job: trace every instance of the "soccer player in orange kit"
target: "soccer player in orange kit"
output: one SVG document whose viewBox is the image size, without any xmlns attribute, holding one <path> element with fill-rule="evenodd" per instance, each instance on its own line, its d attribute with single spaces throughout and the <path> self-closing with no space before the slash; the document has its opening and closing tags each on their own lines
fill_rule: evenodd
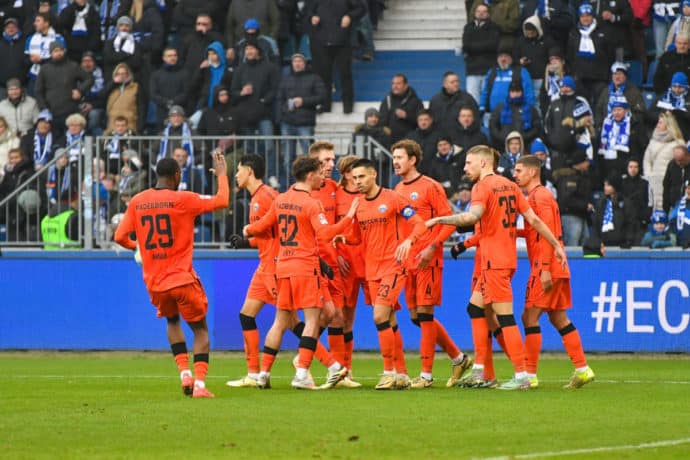
<svg viewBox="0 0 690 460">
<path fill-rule="evenodd" d="M 157 182 L 156 187 L 144 191 L 133 197 L 116 231 L 114 238 L 117 243 L 129 249 L 137 249 L 138 242 L 142 263 L 143 277 L 152 303 L 158 310 L 158 317 L 166 317 L 168 338 L 178 368 L 184 393 L 195 398 L 210 398 L 214 396 L 204 385 L 208 367 L 210 347 L 206 319 L 208 302 L 198 276 L 192 267 L 194 220 L 198 215 L 227 207 L 229 202 L 229 189 L 225 159 L 221 152 L 215 152 L 213 172 L 218 179 L 218 192 L 213 196 L 202 196 L 195 193 L 177 190 L 181 179 L 181 170 L 173 158 L 162 159 L 156 166 Z M 194 334 L 194 375 L 190 372 L 185 337 L 180 324 L 180 316 L 187 322 Z M 132 232 L 136 235 L 136 241 L 131 239 Z"/>
<path fill-rule="evenodd" d="M 449 226 L 439 226 L 426 234 L 416 242 L 407 261 L 408 276 L 405 291 L 407 304 L 412 322 L 421 328 L 420 356 L 422 365 L 421 374 L 412 380 L 411 388 L 428 388 L 433 384 L 432 372 L 436 343 L 438 342 L 452 360 L 452 374 L 447 383 L 448 387 L 453 386 L 473 363 L 471 358 L 460 351 L 439 320 L 434 318 L 434 308 L 441 305 L 442 287 L 443 243 L 456 229 Z M 422 158 L 421 147 L 416 142 L 409 140 L 402 140 L 392 146 L 394 173 L 403 179 L 393 189 L 408 200 L 418 216 L 426 221 L 435 216 L 452 215 L 451 208 L 443 188 L 438 182 L 419 172 L 417 168 Z"/>
<path fill-rule="evenodd" d="M 495 150 L 487 146 L 479 145 L 468 150 L 464 172 L 476 183 L 473 188 L 470 210 L 453 216 L 431 218 L 426 225 L 431 228 L 438 223 L 456 226 L 468 226 L 480 221 L 482 270 L 481 290 L 485 306 L 490 305 L 496 315 L 504 337 L 507 352 L 512 362 L 514 370 L 514 377 L 497 388 L 505 390 L 530 389 L 530 383 L 525 370 L 525 356 L 523 342 L 513 314 L 513 305 L 511 280 L 517 265 L 517 257 L 515 243 L 517 235 L 517 214 L 520 213 L 533 228 L 553 246 L 555 259 L 562 264 L 566 263 L 564 250 L 547 226 L 536 216 L 516 184 L 501 176 L 494 174 Z M 488 336 L 489 329 L 486 319 L 472 321 L 473 334 Z"/>
<path fill-rule="evenodd" d="M 572 306 L 571 296 L 570 273 L 568 267 L 564 268 L 554 260 L 554 252 L 552 247 L 540 237 L 531 225 L 525 224 L 525 234 L 531 270 L 526 292 L 525 308 L 522 317 L 525 333 L 526 369 L 532 389 L 538 387 L 537 369 L 542 340 L 539 319 L 542 313 L 546 312 L 551 323 L 561 335 L 564 347 L 575 367 L 575 371 L 565 388 L 578 388 L 594 380 L 594 373 L 587 363 L 583 349 L 579 333 L 568 317 L 566 310 Z M 516 183 L 527 191 L 530 206 L 558 239 L 562 242 L 562 229 L 558 205 L 551 192 L 540 184 L 541 161 L 533 156 L 523 156 L 517 162 L 514 173 Z"/>
</svg>

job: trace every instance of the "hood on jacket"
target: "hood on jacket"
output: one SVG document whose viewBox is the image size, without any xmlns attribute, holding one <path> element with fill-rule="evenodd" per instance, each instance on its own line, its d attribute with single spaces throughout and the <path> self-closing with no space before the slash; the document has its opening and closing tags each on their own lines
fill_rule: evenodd
<svg viewBox="0 0 690 460">
<path fill-rule="evenodd" d="M 231 104 L 231 97 L 230 99 L 231 94 L 230 89 L 225 86 L 226 85 L 220 84 L 214 88 L 213 93 L 214 107 L 218 107 L 223 106 L 223 107 L 228 106 Z M 221 91 L 226 91 L 228 94 L 228 102 L 224 104 L 221 104 L 219 100 L 219 95 Z"/>
<path fill-rule="evenodd" d="M 531 24 L 536 28 L 537 32 L 537 39 L 543 38 L 543 30 L 539 16 L 534 15 L 525 19 L 523 23 L 522 28 L 523 34 L 525 33 L 527 24 Z"/>
<path fill-rule="evenodd" d="M 227 62 L 225 54 L 225 50 L 222 44 L 218 41 L 214 41 L 207 46 L 206 51 L 212 50 L 218 55 L 221 68 L 225 69 Z"/>
<path fill-rule="evenodd" d="M 508 144 L 511 139 L 518 138 L 520 142 L 520 151 L 523 156 L 526 152 L 525 150 L 524 141 L 522 135 L 517 131 L 511 131 L 507 136 L 505 140 L 505 152 L 508 152 Z"/>
</svg>

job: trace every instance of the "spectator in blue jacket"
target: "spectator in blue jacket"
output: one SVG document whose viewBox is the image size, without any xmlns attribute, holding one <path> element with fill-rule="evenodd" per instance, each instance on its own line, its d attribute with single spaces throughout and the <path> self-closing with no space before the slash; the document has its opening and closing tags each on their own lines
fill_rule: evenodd
<svg viewBox="0 0 690 460">
<path fill-rule="evenodd" d="M 652 214 L 650 228 L 644 235 L 640 245 L 649 247 L 653 249 L 660 249 L 675 246 L 677 241 L 677 236 L 668 225 L 668 216 L 663 210 L 657 210 Z"/>
</svg>

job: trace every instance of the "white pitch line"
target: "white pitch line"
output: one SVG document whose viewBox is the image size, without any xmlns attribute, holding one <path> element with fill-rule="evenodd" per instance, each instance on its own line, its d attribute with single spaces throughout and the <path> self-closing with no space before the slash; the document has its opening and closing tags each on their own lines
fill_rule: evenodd
<svg viewBox="0 0 690 460">
<path fill-rule="evenodd" d="M 660 441 L 630 445 L 608 446 L 557 451 L 534 453 L 512 455 L 483 458 L 482 460 L 504 460 L 523 459 L 544 458 L 560 456 L 566 456 L 584 454 L 621 451 L 627 450 L 644 449 L 650 449 L 662 447 L 669 447 L 686 444 L 690 444 L 690 438 L 680 438 L 680 439 Z"/>
</svg>

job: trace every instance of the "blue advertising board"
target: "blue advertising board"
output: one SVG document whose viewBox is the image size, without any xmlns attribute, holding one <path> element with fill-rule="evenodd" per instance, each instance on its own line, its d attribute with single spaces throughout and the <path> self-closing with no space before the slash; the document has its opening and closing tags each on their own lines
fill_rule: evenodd
<svg viewBox="0 0 690 460">
<path fill-rule="evenodd" d="M 139 268 L 132 260 L 131 253 L 93 252 L 4 251 L 0 264 L 0 290 L 3 298 L 0 309 L 0 349 L 167 349 L 164 322 L 155 317 L 155 310 L 149 302 Z M 572 282 L 573 307 L 568 314 L 580 332 L 586 351 L 690 352 L 690 254 L 686 252 L 610 252 L 605 259 L 582 259 L 577 253 L 569 254 Z M 195 255 L 195 267 L 201 278 L 209 299 L 208 320 L 213 348 L 217 350 L 242 350 L 243 342 L 238 316 L 249 281 L 257 264 L 256 253 L 252 251 L 198 251 Z M 466 310 L 473 264 L 471 253 L 457 261 L 445 260 L 443 302 L 436 314 L 462 349 L 472 349 L 471 334 Z M 378 339 L 369 308 L 364 306 L 360 296 L 355 325 L 355 347 L 360 350 L 378 349 Z M 521 315 L 528 270 L 527 261 L 522 256 L 513 282 L 516 319 Z M 409 320 L 409 315 L 404 309 L 398 314 L 406 350 L 417 350 L 419 345 L 419 330 Z M 544 350 L 562 350 L 560 336 L 548 323 L 547 318 L 542 318 L 543 346 Z M 265 334 L 273 319 L 273 306 L 267 306 L 258 317 L 259 330 Z M 297 342 L 292 335 L 286 334 L 283 348 L 296 348 Z"/>
</svg>

